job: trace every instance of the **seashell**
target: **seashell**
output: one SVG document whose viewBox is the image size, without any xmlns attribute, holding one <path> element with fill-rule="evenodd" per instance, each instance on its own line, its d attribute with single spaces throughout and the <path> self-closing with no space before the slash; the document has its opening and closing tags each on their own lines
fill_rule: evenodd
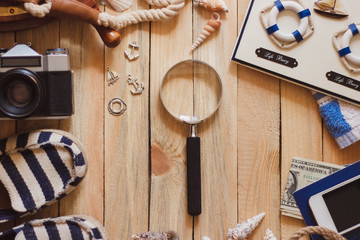
<svg viewBox="0 0 360 240">
<path fill-rule="evenodd" d="M 191 48 L 191 51 L 193 51 L 206 39 L 214 32 L 217 31 L 215 30 L 221 26 L 220 17 L 220 15 L 216 13 L 214 13 L 213 12 L 212 17 L 207 23 L 203 30 L 202 30 L 200 34 L 194 42 Z"/>
<path fill-rule="evenodd" d="M 106 1 L 114 10 L 119 12 L 124 11 L 130 8 L 133 2 L 133 0 L 106 0 Z"/>
<path fill-rule="evenodd" d="M 252 232 L 259 224 L 265 215 L 265 213 L 261 213 L 239 224 L 237 224 L 235 228 L 231 229 L 228 230 L 228 239 L 242 240 L 246 240 L 247 236 L 249 236 Z"/>
<path fill-rule="evenodd" d="M 266 229 L 265 236 L 264 235 L 264 240 L 277 240 L 277 239 L 273 233 L 270 229 Z"/>
<path fill-rule="evenodd" d="M 224 11 L 229 12 L 229 11 L 224 1 L 222 0 L 194 0 L 196 3 L 202 7 L 203 7 L 207 10 L 212 11 L 219 11 L 223 10 Z"/>
<path fill-rule="evenodd" d="M 131 236 L 131 239 L 134 240 L 150 240 L 154 239 L 159 240 L 179 240 L 177 233 L 174 231 L 170 230 L 167 232 L 150 232 L 138 233 Z"/>
</svg>

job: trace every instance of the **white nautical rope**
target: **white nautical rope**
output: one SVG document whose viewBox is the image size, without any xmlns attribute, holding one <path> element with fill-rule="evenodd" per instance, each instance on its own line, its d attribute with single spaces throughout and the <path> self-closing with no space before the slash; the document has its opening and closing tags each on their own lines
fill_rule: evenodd
<svg viewBox="0 0 360 240">
<path fill-rule="evenodd" d="M 28 2 L 24 3 L 24 7 L 26 11 L 30 14 L 35 17 L 42 18 L 46 16 L 50 11 L 52 5 L 52 1 L 50 0 L 46 0 L 46 3 L 42 4 L 43 5 L 39 5 L 32 3 Z"/>
<path fill-rule="evenodd" d="M 157 9 L 141 10 L 125 13 L 121 15 L 116 16 L 108 14 L 103 12 L 99 14 L 98 24 L 103 26 L 112 28 L 118 31 L 119 30 L 127 26 L 132 24 L 136 24 L 141 22 L 156 21 L 160 21 L 169 19 L 177 15 L 180 10 L 184 7 L 185 0 L 146 0 L 149 4 L 157 6 L 163 8 Z"/>
</svg>

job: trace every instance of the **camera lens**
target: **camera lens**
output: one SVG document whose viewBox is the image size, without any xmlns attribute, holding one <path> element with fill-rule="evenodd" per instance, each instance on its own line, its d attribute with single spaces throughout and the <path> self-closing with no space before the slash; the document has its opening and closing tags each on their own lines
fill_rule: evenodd
<svg viewBox="0 0 360 240">
<path fill-rule="evenodd" d="M 40 103 L 43 94 L 43 89 L 40 81 L 37 75 L 31 71 L 24 69 L 12 69 L 5 73 L 0 80 L 0 109 L 8 116 L 12 118 L 24 118 L 29 116 L 36 110 Z"/>
<path fill-rule="evenodd" d="M 7 96 L 7 98 L 12 105 L 18 107 L 23 107 L 27 105 L 31 102 L 32 96 L 32 90 L 30 85 L 26 82 L 18 81 L 14 81 L 14 83 L 9 84 L 6 90 Z"/>
</svg>

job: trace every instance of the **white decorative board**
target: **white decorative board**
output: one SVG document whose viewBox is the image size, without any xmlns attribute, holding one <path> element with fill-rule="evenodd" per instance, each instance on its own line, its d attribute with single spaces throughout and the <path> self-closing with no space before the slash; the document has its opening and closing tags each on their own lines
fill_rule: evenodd
<svg viewBox="0 0 360 240">
<path fill-rule="evenodd" d="M 360 72 L 350 71 L 345 65 L 341 59 L 340 55 L 334 46 L 332 38 L 336 32 L 348 29 L 351 24 L 360 24 L 360 16 L 359 14 L 360 4 L 360 0 L 336 0 L 343 2 L 342 6 L 346 9 L 348 16 L 343 18 L 332 18 L 314 11 L 314 0 L 308 0 L 300 2 L 304 9 L 309 9 L 314 29 L 313 33 L 308 37 L 288 48 L 278 47 L 268 33 L 266 29 L 269 25 L 265 27 L 261 19 L 260 14 L 267 6 L 274 6 L 274 0 L 251 0 L 242 26 L 239 32 L 239 36 L 233 53 L 232 60 L 241 64 L 308 88 L 360 105 Z M 300 18 L 296 12 L 286 9 L 278 14 L 276 25 L 283 33 L 289 33 L 296 32 L 300 26 Z M 360 58 L 360 34 L 353 34 L 350 43 L 350 48 L 353 56 Z M 266 10 L 263 18 L 266 25 L 271 12 Z M 280 1 L 285 4 L 290 1 L 294 3 L 294 0 L 289 0 L 285 1 Z M 360 69 L 360 67 L 350 63 L 350 66 Z M 338 41 L 341 46 L 341 36 Z M 309 27 L 306 31 L 310 31 Z"/>
</svg>

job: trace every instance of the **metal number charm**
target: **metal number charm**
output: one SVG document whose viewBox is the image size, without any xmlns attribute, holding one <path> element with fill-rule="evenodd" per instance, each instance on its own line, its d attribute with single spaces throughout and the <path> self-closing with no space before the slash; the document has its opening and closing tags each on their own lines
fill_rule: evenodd
<svg viewBox="0 0 360 240">
<path fill-rule="evenodd" d="M 131 61 L 137 59 L 139 56 L 139 54 L 134 55 L 135 49 L 139 49 L 139 47 L 136 43 L 136 41 L 133 41 L 133 43 L 129 43 L 129 46 L 132 48 L 130 54 L 126 51 L 124 51 L 126 57 Z"/>
<path fill-rule="evenodd" d="M 131 90 L 131 93 L 134 95 L 141 94 L 144 89 L 143 83 L 141 82 L 139 83 L 137 82 L 137 78 L 132 76 L 129 73 L 128 77 L 128 81 L 127 79 L 129 85 L 133 85 L 135 88 L 135 90 Z"/>
<path fill-rule="evenodd" d="M 108 77 L 107 82 L 109 86 L 115 83 L 119 78 L 118 74 L 116 72 L 112 72 L 108 66 L 106 69 L 108 73 Z"/>
</svg>

